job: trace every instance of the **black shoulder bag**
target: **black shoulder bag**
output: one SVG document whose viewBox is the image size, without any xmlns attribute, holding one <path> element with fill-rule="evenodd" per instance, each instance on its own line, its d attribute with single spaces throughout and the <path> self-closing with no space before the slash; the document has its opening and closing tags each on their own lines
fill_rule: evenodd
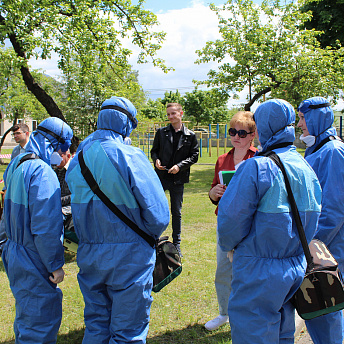
<svg viewBox="0 0 344 344">
<path fill-rule="evenodd" d="M 272 151 L 270 151 L 261 155 L 271 158 L 281 170 L 285 179 L 285 183 L 288 194 L 288 198 L 299 234 L 300 238 L 307 262 L 307 267 L 303 282 L 292 298 L 292 302 L 301 318 L 308 320 L 326 314 L 344 309 L 344 292 L 342 275 L 338 268 L 338 264 L 324 243 L 317 239 L 312 239 L 308 246 L 306 237 L 298 210 L 291 188 L 287 174 L 283 164 L 277 154 Z"/>
<path fill-rule="evenodd" d="M 181 259 L 175 246 L 168 239 L 168 237 L 161 237 L 157 241 L 152 237 L 142 230 L 119 209 L 100 189 L 96 181 L 91 172 L 85 163 L 83 156 L 83 151 L 81 150 L 78 155 L 78 159 L 80 166 L 82 175 L 91 189 L 109 209 L 136 233 L 142 237 L 151 247 L 156 249 L 156 262 L 153 274 L 153 292 L 159 292 L 162 288 L 168 284 L 182 272 L 182 268 Z"/>
</svg>

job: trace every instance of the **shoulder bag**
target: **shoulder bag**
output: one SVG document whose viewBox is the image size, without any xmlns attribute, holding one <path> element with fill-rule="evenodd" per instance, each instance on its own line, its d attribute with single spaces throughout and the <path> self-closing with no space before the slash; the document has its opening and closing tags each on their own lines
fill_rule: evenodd
<svg viewBox="0 0 344 344">
<path fill-rule="evenodd" d="M 110 210 L 135 232 L 143 238 L 151 247 L 156 249 L 156 262 L 153 274 L 153 291 L 158 292 L 159 291 L 179 275 L 182 271 L 181 259 L 175 246 L 168 239 L 168 237 L 162 237 L 156 241 L 155 239 L 142 230 L 119 209 L 100 189 L 96 181 L 91 172 L 85 163 L 82 150 L 78 154 L 78 160 L 81 168 L 81 172 L 87 183 L 91 189 Z"/>
<path fill-rule="evenodd" d="M 307 240 L 295 200 L 291 188 L 285 168 L 277 154 L 272 151 L 262 154 L 273 160 L 281 170 L 283 174 L 288 194 L 288 198 L 299 234 L 300 238 L 307 262 L 307 267 L 303 282 L 292 298 L 292 301 L 300 317 L 307 320 L 326 314 L 344 309 L 344 296 L 343 279 L 337 262 L 324 243 L 314 238 L 307 246 Z"/>
</svg>

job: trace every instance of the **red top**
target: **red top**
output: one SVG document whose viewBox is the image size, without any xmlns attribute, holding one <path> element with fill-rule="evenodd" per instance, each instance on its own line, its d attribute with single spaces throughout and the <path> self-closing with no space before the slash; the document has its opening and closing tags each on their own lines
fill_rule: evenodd
<svg viewBox="0 0 344 344">
<path fill-rule="evenodd" d="M 215 167 L 215 173 L 213 181 L 211 185 L 211 189 L 215 186 L 220 183 L 219 178 L 219 172 L 222 171 L 231 171 L 235 170 L 234 159 L 234 152 L 235 148 L 233 147 L 229 152 L 222 155 L 218 157 Z M 243 160 L 246 160 L 254 156 L 257 150 L 254 146 L 250 146 Z M 218 206 L 215 211 L 216 216 L 218 211 Z M 218 204 L 218 202 L 215 202 L 211 200 L 214 204 Z"/>
</svg>

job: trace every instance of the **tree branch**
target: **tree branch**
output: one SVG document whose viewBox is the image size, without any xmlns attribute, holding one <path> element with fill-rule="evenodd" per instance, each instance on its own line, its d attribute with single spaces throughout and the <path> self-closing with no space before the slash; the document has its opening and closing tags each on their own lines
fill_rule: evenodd
<svg viewBox="0 0 344 344">
<path fill-rule="evenodd" d="M 24 82 L 27 87 L 44 107 L 47 111 L 49 115 L 53 117 L 57 117 L 66 122 L 66 121 L 61 111 L 51 96 L 49 96 L 41 86 L 36 82 L 29 69 L 27 65 L 27 61 L 25 51 L 22 49 L 20 41 L 13 32 L 8 33 L 8 37 L 12 44 L 14 50 L 18 57 L 22 58 L 24 62 L 20 69 Z M 4 18 L 0 14 L 0 24 L 6 27 L 6 22 Z"/>
</svg>

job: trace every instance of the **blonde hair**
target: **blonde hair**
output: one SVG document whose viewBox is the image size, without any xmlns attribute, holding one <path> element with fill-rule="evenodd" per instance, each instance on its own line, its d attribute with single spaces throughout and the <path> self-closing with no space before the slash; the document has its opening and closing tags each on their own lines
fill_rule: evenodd
<svg viewBox="0 0 344 344">
<path fill-rule="evenodd" d="M 165 106 L 167 107 L 165 108 L 174 107 L 179 111 L 182 111 L 182 106 L 178 103 L 169 103 Z"/>
<path fill-rule="evenodd" d="M 253 113 L 249 111 L 239 111 L 234 115 L 230 121 L 230 126 L 232 129 L 236 125 L 238 124 L 248 128 L 250 132 L 255 132 L 256 128 L 256 126 L 255 122 L 253 118 Z"/>
</svg>

